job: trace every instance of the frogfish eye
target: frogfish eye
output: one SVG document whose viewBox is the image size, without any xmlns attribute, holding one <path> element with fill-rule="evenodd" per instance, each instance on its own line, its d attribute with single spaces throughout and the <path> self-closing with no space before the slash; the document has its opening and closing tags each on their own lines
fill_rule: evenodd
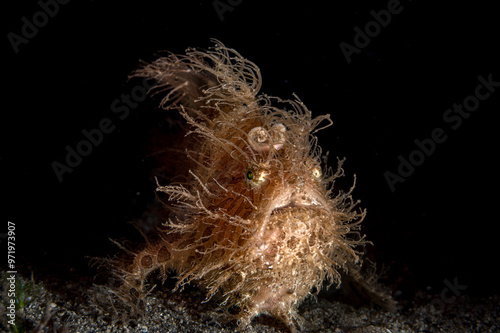
<svg viewBox="0 0 500 333">
<path fill-rule="evenodd" d="M 318 179 L 320 179 L 322 175 L 322 171 L 320 167 L 319 166 L 315 166 L 317 167 L 313 168 L 312 173 L 313 178 Z"/>
<path fill-rule="evenodd" d="M 261 170 L 255 171 L 255 168 L 252 172 L 252 170 L 247 170 L 244 174 L 244 179 L 250 188 L 254 188 L 260 186 L 266 182 L 269 174 L 266 170 Z"/>
</svg>

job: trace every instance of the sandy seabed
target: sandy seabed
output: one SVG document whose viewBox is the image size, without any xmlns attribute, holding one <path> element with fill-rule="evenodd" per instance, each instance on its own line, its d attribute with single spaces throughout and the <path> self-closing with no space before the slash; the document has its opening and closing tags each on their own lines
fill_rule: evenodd
<svg viewBox="0 0 500 333">
<path fill-rule="evenodd" d="M 57 281 L 52 279 L 42 282 L 32 295 L 28 296 L 23 316 L 24 332 L 173 332 L 235 332 L 237 328 L 235 320 L 224 323 L 221 319 L 222 311 L 214 300 L 203 304 L 204 297 L 203 292 L 195 287 L 187 287 L 183 292 L 174 292 L 167 286 L 157 288 L 143 300 L 143 314 L 129 316 L 122 313 L 107 301 L 113 297 L 105 288 L 91 287 L 82 293 L 82 285 L 92 286 L 89 281 Z M 348 304 L 329 299 L 328 293 L 321 293 L 316 299 L 309 298 L 299 306 L 299 313 L 305 318 L 302 332 L 354 332 L 358 333 L 379 332 L 500 332 L 500 296 L 478 298 L 462 295 L 441 307 L 440 296 L 419 292 L 413 301 L 401 301 L 397 312 L 388 312 L 370 307 L 354 307 Z M 251 325 L 241 332 L 290 332 L 281 322 L 271 317 L 263 315 L 253 320 Z M 5 303 L 2 301 L 0 331 L 15 331 L 7 322 Z M 24 283 L 29 283 L 28 279 L 17 277 Z M 4 286 L 2 298 L 6 294 Z"/>
</svg>

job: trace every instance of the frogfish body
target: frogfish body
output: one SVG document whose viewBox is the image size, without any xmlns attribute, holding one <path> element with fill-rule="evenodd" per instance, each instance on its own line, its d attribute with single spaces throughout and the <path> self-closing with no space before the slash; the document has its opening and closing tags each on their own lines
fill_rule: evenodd
<svg viewBox="0 0 500 333">
<path fill-rule="evenodd" d="M 331 124 L 329 114 L 313 118 L 311 113 L 297 97 L 292 100 L 284 100 L 259 94 L 261 79 L 259 68 L 235 51 L 215 40 L 215 47 L 206 51 L 190 49 L 182 56 L 170 54 L 138 69 L 132 76 L 155 79 L 157 83 L 152 92 L 165 94 L 160 107 L 178 112 L 182 117 L 186 131 L 180 147 L 174 147 L 183 154 L 183 171 L 169 183 L 158 185 L 157 190 L 165 205 L 168 217 L 157 233 L 157 237 L 135 252 L 131 261 L 119 271 L 124 282 L 122 290 L 145 292 L 147 275 L 159 270 L 164 278 L 171 274 L 178 278 L 177 287 L 194 281 L 207 291 L 207 300 L 216 295 L 226 304 L 238 308 L 237 318 L 241 326 L 249 324 L 254 317 L 264 313 L 281 319 L 292 327 L 301 326 L 297 308 L 304 298 L 319 291 L 324 281 L 339 286 L 342 272 L 359 272 L 360 258 L 359 246 L 367 242 L 358 234 L 359 224 L 366 214 L 351 198 L 351 190 L 345 193 L 334 189 L 334 180 L 343 174 L 340 161 L 336 173 L 321 164 L 321 153 L 314 132 Z"/>
</svg>

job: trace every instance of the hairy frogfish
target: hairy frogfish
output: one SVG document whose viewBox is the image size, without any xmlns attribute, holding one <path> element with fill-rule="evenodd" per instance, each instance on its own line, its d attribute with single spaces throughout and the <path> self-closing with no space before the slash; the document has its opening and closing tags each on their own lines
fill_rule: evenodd
<svg viewBox="0 0 500 333">
<path fill-rule="evenodd" d="M 363 245 L 367 243 L 359 231 L 365 213 L 351 197 L 352 190 L 340 191 L 334 187 L 334 180 L 343 175 L 341 159 L 335 171 L 325 166 L 315 132 L 331 125 L 330 115 L 314 116 L 297 97 L 287 100 L 260 94 L 261 76 L 259 68 L 236 51 L 215 40 L 215 46 L 207 50 L 188 49 L 185 55 L 168 54 L 140 67 L 131 76 L 155 79 L 156 85 L 149 93 L 162 95 L 161 108 L 177 112 L 182 120 L 184 132 L 174 147 L 169 147 L 178 153 L 172 164 L 182 165 L 167 183 L 158 182 L 156 190 L 165 210 L 165 219 L 152 238 L 134 252 L 130 260 L 115 267 L 123 282 L 121 289 L 125 292 L 147 292 L 146 281 L 151 272 L 160 272 L 161 277 L 176 276 L 178 289 L 187 283 L 195 283 L 206 291 L 207 299 L 215 297 L 223 304 L 237 309 L 235 316 L 242 328 L 260 314 L 267 314 L 281 319 L 293 329 L 300 328 L 302 320 L 297 312 L 298 305 L 309 295 L 318 293 L 324 283 L 339 286 L 344 275 L 352 276 L 388 304 L 392 301 L 369 281 L 363 282 L 360 271 Z"/>
</svg>

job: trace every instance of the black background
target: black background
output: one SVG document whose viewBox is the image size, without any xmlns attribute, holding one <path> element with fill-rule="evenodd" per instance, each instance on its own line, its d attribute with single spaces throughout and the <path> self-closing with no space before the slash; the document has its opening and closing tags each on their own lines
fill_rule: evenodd
<svg viewBox="0 0 500 333">
<path fill-rule="evenodd" d="M 0 161 L 1 167 L 1 223 L 16 222 L 18 268 L 36 275 L 44 268 L 57 275 L 69 271 L 92 275 L 86 256 L 109 256 L 116 250 L 108 240 L 135 232 L 127 222 L 140 215 L 153 193 L 148 177 L 148 166 L 142 155 L 144 114 L 139 106 L 122 122 L 111 111 L 111 103 L 139 83 L 126 80 L 141 59 L 150 60 L 162 49 L 182 54 L 187 47 L 211 47 L 210 38 L 217 38 L 259 66 L 263 77 L 262 92 L 286 98 L 296 93 L 315 115 L 330 113 L 335 125 L 319 133 L 321 147 L 330 153 L 330 163 L 335 167 L 335 156 L 346 157 L 346 180 L 338 184 L 348 190 L 354 173 L 358 184 L 354 195 L 368 211 L 363 230 L 375 244 L 368 253 L 371 259 L 389 268 L 386 283 L 404 297 L 411 297 L 417 289 L 439 294 L 445 287 L 443 280 L 457 278 L 468 294 L 489 295 L 499 291 L 496 275 L 498 258 L 497 237 L 498 136 L 499 88 L 455 131 L 443 121 L 444 111 L 474 93 L 480 75 L 500 81 L 499 23 L 494 5 L 442 4 L 420 1 L 401 1 L 402 12 L 392 16 L 391 22 L 348 64 L 339 46 L 342 41 L 353 45 L 354 27 L 364 28 L 373 18 L 369 11 L 386 9 L 388 1 L 343 1 L 328 5 L 317 2 L 263 2 L 233 1 L 233 10 L 224 12 L 222 21 L 211 1 L 193 2 L 142 1 L 112 4 L 101 1 L 72 1 L 59 7 L 58 13 L 15 53 L 7 37 L 8 32 L 21 33 L 23 15 L 30 20 L 41 7 L 36 1 L 27 1 L 3 11 L 4 32 L 3 36 L 4 74 Z M 67 144 L 73 147 L 83 138 L 81 130 L 95 128 L 103 118 L 111 118 L 117 127 L 60 183 L 50 164 L 55 161 L 64 162 Z M 393 193 L 384 178 L 385 171 L 397 173 L 399 155 L 406 157 L 417 148 L 413 140 L 430 138 L 431 130 L 442 127 L 448 138 L 402 183 L 397 183 Z"/>
</svg>

